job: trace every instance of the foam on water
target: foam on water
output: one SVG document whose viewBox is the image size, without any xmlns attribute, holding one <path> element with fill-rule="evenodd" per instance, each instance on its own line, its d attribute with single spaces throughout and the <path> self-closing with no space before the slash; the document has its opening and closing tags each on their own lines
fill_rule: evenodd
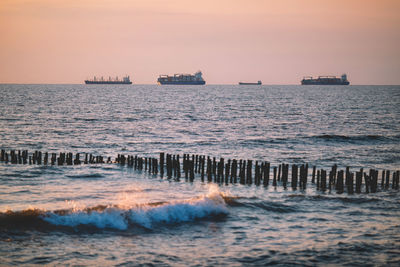
<svg viewBox="0 0 400 267">
<path fill-rule="evenodd" d="M 216 187 L 210 187 L 209 193 L 200 197 L 181 201 L 174 201 L 162 204 L 138 204 L 130 207 L 118 206 L 113 206 L 89 208 L 73 208 L 70 213 L 48 212 L 42 215 L 43 220 L 52 224 L 73 227 L 81 225 L 90 225 L 99 228 L 111 228 L 121 230 L 126 230 L 132 225 L 138 225 L 145 228 L 151 229 L 157 225 L 162 224 L 169 224 L 185 222 L 189 222 L 209 217 L 214 215 L 227 214 L 228 212 L 223 195 Z"/>
</svg>

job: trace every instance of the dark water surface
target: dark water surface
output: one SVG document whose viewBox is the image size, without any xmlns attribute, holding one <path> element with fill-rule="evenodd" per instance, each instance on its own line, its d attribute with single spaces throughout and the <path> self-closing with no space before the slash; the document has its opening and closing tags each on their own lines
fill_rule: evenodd
<svg viewBox="0 0 400 267">
<path fill-rule="evenodd" d="M 391 189 L 373 194 L 348 195 L 317 191 L 310 183 L 306 191 L 259 186 L 203 184 L 197 177 L 193 183 L 164 179 L 113 164 L 70 166 L 15 165 L 0 163 L 0 265 L 111 265 L 212 266 L 219 265 L 240 266 L 263 265 L 384 265 L 398 266 L 400 262 L 400 192 Z M 179 154 L 192 153 L 218 157 L 269 161 L 274 166 L 280 163 L 306 163 L 326 168 L 336 163 L 341 170 L 348 165 L 353 172 L 361 167 L 396 170 L 400 168 L 400 86 L 240 86 L 230 85 L 174 86 L 138 85 L 127 86 L 75 85 L 4 85 L 0 86 L 0 149 L 38 150 L 50 152 L 85 152 L 114 157 L 119 153 L 158 157 L 159 152 Z"/>
</svg>

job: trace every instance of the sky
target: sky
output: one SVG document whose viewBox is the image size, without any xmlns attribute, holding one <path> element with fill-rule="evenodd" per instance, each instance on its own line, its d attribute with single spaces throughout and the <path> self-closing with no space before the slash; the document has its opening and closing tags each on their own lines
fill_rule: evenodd
<svg viewBox="0 0 400 267">
<path fill-rule="evenodd" d="M 205 0 L 199 1 L 183 0 L 19 0 L 0 0 L 0 83 L 83 83 L 84 79 L 94 76 L 117 76 L 130 75 L 134 84 L 155 84 L 159 74 L 193 73 L 200 69 L 207 84 L 236 84 L 240 81 L 254 82 L 261 79 L 264 84 L 298 84 L 303 76 L 340 75 L 346 72 L 351 84 L 400 84 L 400 0 Z"/>
</svg>

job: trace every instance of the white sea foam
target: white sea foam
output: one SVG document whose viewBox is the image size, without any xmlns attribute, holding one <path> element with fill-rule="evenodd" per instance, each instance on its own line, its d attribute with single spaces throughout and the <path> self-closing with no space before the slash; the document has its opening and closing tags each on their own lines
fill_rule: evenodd
<svg viewBox="0 0 400 267">
<path fill-rule="evenodd" d="M 100 211 L 96 210 L 91 211 L 74 209 L 71 213 L 61 215 L 51 212 L 46 214 L 43 219 L 48 222 L 57 225 L 75 227 L 81 225 L 91 225 L 100 228 L 111 228 L 121 230 L 126 230 L 131 225 L 138 225 L 150 229 L 160 224 L 169 224 L 185 222 L 189 222 L 215 215 L 228 213 L 228 211 L 221 193 L 212 190 L 209 194 L 198 198 L 188 200 L 171 202 L 157 206 L 151 205 L 139 205 L 130 208 L 110 207 Z"/>
<path fill-rule="evenodd" d="M 154 224 L 164 223 L 169 224 L 173 223 L 188 222 L 218 214 L 226 214 L 228 211 L 222 197 L 218 194 L 204 196 L 198 199 L 172 203 L 154 207 L 143 206 L 137 209 L 131 209 L 129 212 L 129 219 L 133 222 L 147 228 L 152 228 Z"/>
</svg>

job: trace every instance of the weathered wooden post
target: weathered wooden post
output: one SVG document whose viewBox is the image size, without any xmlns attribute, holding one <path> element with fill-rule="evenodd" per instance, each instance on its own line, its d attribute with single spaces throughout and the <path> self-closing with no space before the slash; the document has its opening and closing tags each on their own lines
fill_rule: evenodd
<svg viewBox="0 0 400 267">
<path fill-rule="evenodd" d="M 223 167 L 223 162 L 221 160 L 221 158 L 219 162 L 217 162 L 217 183 L 221 183 L 221 172 L 223 171 L 221 171 Z M 222 183 L 223 181 L 223 176 L 222 178 Z"/>
<path fill-rule="evenodd" d="M 282 173 L 281 180 L 282 178 L 282 184 L 285 190 L 287 187 L 288 177 L 288 173 L 289 165 L 287 164 L 282 163 L 281 171 Z"/>
<path fill-rule="evenodd" d="M 180 157 L 179 154 L 176 156 L 176 164 L 177 176 L 177 180 L 179 181 L 181 177 Z"/>
<path fill-rule="evenodd" d="M 205 155 L 201 156 L 201 181 L 204 182 L 205 174 L 205 156 L 203 156 Z"/>
<path fill-rule="evenodd" d="M 189 177 L 189 156 L 188 154 L 184 154 L 183 163 L 183 168 L 185 175 L 185 176 L 186 181 Z"/>
<path fill-rule="evenodd" d="M 306 189 L 307 182 L 308 170 L 308 164 L 304 165 L 304 164 L 300 166 L 300 188 L 304 190 Z"/>
<path fill-rule="evenodd" d="M 269 162 L 265 162 L 264 167 L 264 171 L 263 175 L 264 173 L 263 182 L 264 186 L 268 186 L 269 185 L 270 173 L 270 164 Z"/>
<path fill-rule="evenodd" d="M 291 186 L 293 190 L 296 190 L 297 188 L 298 170 L 298 166 L 294 164 L 292 166 L 292 177 Z"/>
<path fill-rule="evenodd" d="M 239 182 L 240 184 L 244 184 L 245 182 L 243 172 L 244 165 L 244 161 L 241 159 L 240 158 L 239 165 Z"/>
<path fill-rule="evenodd" d="M 168 179 L 172 178 L 172 158 L 170 154 L 167 154 L 167 175 Z"/>
<path fill-rule="evenodd" d="M 209 155 L 208 157 L 207 155 L 207 180 L 208 182 L 212 182 L 212 162 Z"/>
<path fill-rule="evenodd" d="M 199 166 L 198 162 L 199 158 L 198 155 L 195 155 L 195 164 L 194 169 L 195 167 L 194 172 L 197 173 L 198 173 L 198 166 Z"/>
<path fill-rule="evenodd" d="M 23 164 L 27 164 L 28 150 L 24 150 L 26 151 L 23 151 Z"/>
<path fill-rule="evenodd" d="M 236 161 L 234 158 L 232 161 L 230 173 L 230 182 L 231 184 L 234 183 L 234 179 L 236 175 L 235 171 L 235 167 Z"/>
<path fill-rule="evenodd" d="M 227 162 L 225 165 L 225 183 L 227 184 L 229 183 L 229 179 L 230 169 L 231 161 L 229 158 Z"/>
<path fill-rule="evenodd" d="M 52 153 L 51 156 L 51 165 L 55 165 L 56 159 L 56 153 Z"/>
<path fill-rule="evenodd" d="M 356 190 L 355 190 L 357 194 L 361 193 L 362 177 L 363 172 L 361 170 L 360 172 L 356 172 Z"/>
<path fill-rule="evenodd" d="M 216 172 L 217 168 L 216 158 L 214 156 L 213 158 L 213 162 L 212 173 L 214 178 L 214 182 L 217 182 Z"/>
<path fill-rule="evenodd" d="M 237 179 L 239 174 L 238 173 L 238 162 L 235 158 L 234 170 L 233 175 L 234 173 L 234 183 L 237 183 Z"/>
<path fill-rule="evenodd" d="M 378 178 L 378 171 L 373 169 L 370 169 L 370 179 L 371 177 L 370 183 L 371 183 L 370 185 L 371 193 L 375 193 L 377 192 Z"/>
<path fill-rule="evenodd" d="M 338 194 L 342 194 L 344 190 L 344 180 L 343 182 L 344 176 L 344 172 L 345 171 L 341 170 L 338 172 L 336 186 L 336 191 Z"/>
<path fill-rule="evenodd" d="M 220 165 L 218 176 L 218 177 L 222 180 L 218 181 L 223 183 L 224 181 L 224 169 L 225 165 L 224 162 L 224 158 L 220 158 Z"/>
<path fill-rule="evenodd" d="M 67 155 L 67 165 L 73 165 L 73 156 L 71 152 L 70 151 Z"/>
<path fill-rule="evenodd" d="M 80 158 L 80 154 L 78 153 L 77 152 L 76 157 L 74 161 L 74 164 L 77 165 L 81 164 Z"/>
<path fill-rule="evenodd" d="M 354 173 L 352 172 L 350 173 L 349 182 L 347 186 L 347 193 L 349 194 L 353 194 L 354 192 Z"/>
<path fill-rule="evenodd" d="M 277 185 L 277 168 L 275 167 L 273 167 L 273 186 L 276 187 Z"/>
<path fill-rule="evenodd" d="M 246 180 L 247 184 L 251 185 L 252 183 L 252 160 L 247 160 L 247 178 L 246 176 L 247 182 Z"/>
<path fill-rule="evenodd" d="M 48 152 L 45 152 L 43 162 L 44 160 L 44 165 L 47 165 L 48 163 Z"/>
<path fill-rule="evenodd" d="M 257 187 L 259 185 L 258 181 L 259 177 L 259 172 L 260 172 L 259 168 L 258 161 L 255 161 L 255 171 L 254 182 Z"/>
<path fill-rule="evenodd" d="M 160 174 L 162 178 L 164 175 L 164 158 L 165 154 L 164 152 L 160 152 Z"/>
<path fill-rule="evenodd" d="M 186 172 L 186 155 L 184 152 L 182 162 L 182 169 L 185 174 Z"/>
<path fill-rule="evenodd" d="M 316 168 L 316 166 L 313 166 L 312 177 L 312 181 L 311 181 L 313 185 L 315 182 Z"/>
</svg>

